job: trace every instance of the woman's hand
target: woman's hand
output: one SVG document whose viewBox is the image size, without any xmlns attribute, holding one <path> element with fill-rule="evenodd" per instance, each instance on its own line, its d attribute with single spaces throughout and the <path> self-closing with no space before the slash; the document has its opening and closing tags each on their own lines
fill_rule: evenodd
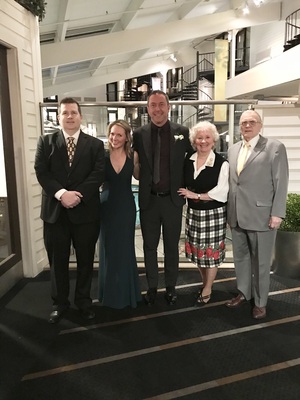
<svg viewBox="0 0 300 400">
<path fill-rule="evenodd" d="M 178 191 L 179 195 L 180 195 L 187 199 L 191 199 L 195 201 L 195 202 L 200 201 L 199 194 L 191 191 L 185 188 L 180 188 Z M 201 201 L 212 201 L 213 199 L 206 193 L 201 193 Z"/>
<path fill-rule="evenodd" d="M 185 188 L 180 188 L 178 191 L 179 195 L 185 197 L 183 198 L 189 199 L 198 200 L 198 194 L 191 191 Z"/>
</svg>

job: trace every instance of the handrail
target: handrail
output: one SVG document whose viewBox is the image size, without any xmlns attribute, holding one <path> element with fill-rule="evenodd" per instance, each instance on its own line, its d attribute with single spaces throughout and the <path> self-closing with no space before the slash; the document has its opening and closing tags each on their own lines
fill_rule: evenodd
<svg viewBox="0 0 300 400">
<path fill-rule="evenodd" d="M 292 13 L 287 17 L 286 18 L 285 31 L 284 50 L 287 50 L 295 45 L 300 44 L 300 39 L 299 41 L 297 37 L 300 33 L 300 8 Z M 291 43 L 295 40 L 295 44 Z"/>
<path fill-rule="evenodd" d="M 250 105 L 259 103 L 257 99 L 244 99 L 246 100 L 238 99 L 233 99 L 229 100 L 205 100 L 207 101 L 199 100 L 173 100 L 175 101 L 170 100 L 170 105 L 186 105 L 186 106 L 190 105 L 194 106 L 211 104 L 214 105 L 218 104 L 223 105 L 228 104 L 226 105 L 233 104 L 246 104 Z M 99 106 L 127 108 L 136 107 L 147 107 L 147 101 L 142 101 L 132 102 L 126 101 L 110 102 L 104 101 L 102 102 L 79 102 L 80 106 L 88 107 L 92 107 Z M 58 107 L 59 104 L 56 102 L 42 102 L 39 103 L 40 107 Z"/>
<path fill-rule="evenodd" d="M 192 106 L 197 108 L 202 105 L 208 107 L 215 105 L 245 105 L 249 108 L 254 105 L 258 104 L 259 99 L 249 99 L 213 100 L 205 99 L 203 100 L 171 100 L 170 103 L 171 108 L 174 104 L 175 107 L 181 106 Z M 144 108 L 143 114 L 147 116 L 147 101 L 137 101 L 133 102 L 125 101 L 112 102 L 104 101 L 102 102 L 79 102 L 82 109 L 87 109 L 91 107 L 96 107 L 117 108 L 132 109 L 138 109 Z M 43 115 L 44 108 L 57 109 L 59 104 L 58 102 L 39 102 L 41 116 L 40 120 L 41 126 L 41 131 L 44 134 L 52 133 L 53 129 L 57 129 L 58 124 L 53 125 L 53 123 L 46 127 Z M 131 118 L 130 122 L 133 129 L 134 129 L 148 122 L 148 116 L 145 120 L 140 117 L 135 118 Z M 179 110 L 181 115 L 170 115 L 170 121 L 181 123 L 179 122 L 183 120 L 184 112 L 184 107 Z M 105 131 L 106 129 L 102 123 L 101 130 Z"/>
<path fill-rule="evenodd" d="M 210 68 L 205 67 L 203 68 L 199 68 L 199 72 L 203 72 L 207 71 L 214 70 L 214 64 L 215 52 L 211 52 L 199 54 L 201 53 L 197 52 L 197 62 L 199 66 L 202 65 L 210 66 L 208 67 Z"/>
<path fill-rule="evenodd" d="M 212 97 L 207 93 L 201 89 L 198 89 L 198 91 L 204 96 L 202 98 L 206 96 L 207 100 L 205 101 L 209 101 L 212 100 Z"/>
<path fill-rule="evenodd" d="M 193 83 L 198 81 L 198 77 L 197 72 L 198 71 L 197 64 L 183 72 L 181 80 L 181 88 L 183 89 L 187 86 Z"/>
<path fill-rule="evenodd" d="M 297 25 L 293 24 L 289 22 L 287 22 L 288 25 L 295 28 L 300 29 L 300 27 Z"/>
</svg>

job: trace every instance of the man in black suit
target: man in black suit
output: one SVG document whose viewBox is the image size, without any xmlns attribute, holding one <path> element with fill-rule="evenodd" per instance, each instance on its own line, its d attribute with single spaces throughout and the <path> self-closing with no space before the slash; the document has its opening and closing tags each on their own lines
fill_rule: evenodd
<svg viewBox="0 0 300 400">
<path fill-rule="evenodd" d="M 146 303 L 150 305 L 154 303 L 156 298 L 158 282 L 158 270 L 157 249 L 162 228 L 164 248 L 164 266 L 166 291 L 165 298 L 169 304 L 174 304 L 177 299 L 175 288 L 178 274 L 179 252 L 178 248 L 181 230 L 182 218 L 182 208 L 185 201 L 178 193 L 178 189 L 183 186 L 183 166 L 186 153 L 193 151 L 189 140 L 189 129 L 169 121 L 168 116 L 170 106 L 168 97 L 163 91 L 155 90 L 148 95 L 147 107 L 148 113 L 152 122 L 137 129 L 133 134 L 133 142 L 134 150 L 138 153 L 140 166 L 139 183 L 139 200 L 141 227 L 144 244 L 143 243 L 148 290 L 144 298 Z"/>
<path fill-rule="evenodd" d="M 81 131 L 80 127 L 82 119 L 80 106 L 73 98 L 66 98 L 60 101 L 58 118 L 62 129 L 52 134 L 39 137 L 35 160 L 35 169 L 37 178 L 42 188 L 42 194 L 41 217 L 44 222 L 44 241 L 51 269 L 51 288 L 53 303 L 53 309 L 50 315 L 49 323 L 56 323 L 69 307 L 69 265 L 70 247 L 72 242 L 76 253 L 77 267 L 77 275 L 74 302 L 84 319 L 93 319 L 95 314 L 91 307 L 92 301 L 90 296 L 95 248 L 99 233 L 100 223 L 100 208 L 99 189 L 104 179 L 104 147 L 103 142 Z M 68 141 L 72 142 L 70 152 L 67 148 Z"/>
</svg>

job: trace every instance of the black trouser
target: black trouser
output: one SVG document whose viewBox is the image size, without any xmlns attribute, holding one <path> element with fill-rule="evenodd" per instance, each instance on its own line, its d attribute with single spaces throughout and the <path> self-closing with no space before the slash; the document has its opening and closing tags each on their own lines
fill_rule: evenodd
<svg viewBox="0 0 300 400">
<path fill-rule="evenodd" d="M 79 224 L 72 223 L 69 219 L 66 210 L 62 210 L 59 218 L 56 222 L 52 224 L 44 222 L 44 241 L 47 252 L 51 270 L 51 293 L 55 305 L 69 305 L 69 262 L 71 242 L 73 245 L 76 253 L 77 269 L 77 275 L 74 302 L 77 307 L 81 309 L 88 307 L 93 303 L 90 297 L 90 291 L 92 282 L 95 247 L 99 235 L 100 221 L 94 221 L 89 223 Z"/>
<path fill-rule="evenodd" d="M 160 197 L 152 195 L 147 209 L 140 210 L 141 226 L 144 244 L 143 244 L 146 274 L 149 288 L 157 288 L 158 284 L 158 269 L 157 250 L 161 233 L 162 232 L 164 252 L 164 261 L 165 283 L 165 287 L 175 287 L 177 281 L 179 258 L 179 241 L 181 232 L 182 218 L 182 206 L 175 206 L 171 200 L 171 196 Z"/>
</svg>

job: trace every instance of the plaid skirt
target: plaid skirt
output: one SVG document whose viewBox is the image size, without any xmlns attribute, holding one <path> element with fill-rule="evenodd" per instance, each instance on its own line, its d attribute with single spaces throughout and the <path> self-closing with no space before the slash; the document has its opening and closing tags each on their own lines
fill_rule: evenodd
<svg viewBox="0 0 300 400">
<path fill-rule="evenodd" d="M 196 210 L 189 207 L 188 206 L 186 218 L 186 225 L 185 229 L 186 237 L 185 247 L 186 257 L 196 264 L 199 267 L 208 268 L 217 267 L 221 265 L 225 258 L 225 247 L 226 225 L 226 206 L 224 206 L 209 210 Z"/>
</svg>

